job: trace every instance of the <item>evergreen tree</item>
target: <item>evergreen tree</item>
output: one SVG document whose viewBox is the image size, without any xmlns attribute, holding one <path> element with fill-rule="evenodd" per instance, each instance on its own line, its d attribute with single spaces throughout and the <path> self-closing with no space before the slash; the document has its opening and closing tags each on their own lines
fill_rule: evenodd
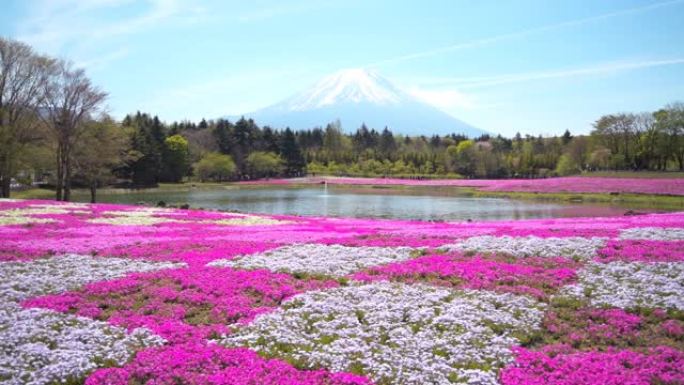
<svg viewBox="0 0 684 385">
<path fill-rule="evenodd" d="M 212 133 L 219 149 L 220 153 L 225 154 L 231 154 L 232 144 L 233 128 L 231 123 L 228 121 L 223 119 L 219 119 L 212 131 Z"/>
<path fill-rule="evenodd" d="M 251 145 L 251 140 L 252 136 L 250 132 L 251 128 L 250 122 L 243 117 L 235 123 L 232 134 L 232 147 L 230 153 L 240 173 L 245 173 L 246 170 L 245 165 L 245 160 L 250 151 Z"/>
<path fill-rule="evenodd" d="M 385 127 L 381 134 L 379 146 L 380 152 L 386 157 L 391 157 L 396 150 L 396 143 L 393 135 L 391 131 L 386 127 Z"/>
<path fill-rule="evenodd" d="M 155 143 L 153 138 L 148 130 L 137 128 L 133 135 L 131 146 L 134 152 L 133 157 L 135 160 L 128 166 L 129 175 L 134 185 L 145 186 L 156 185 L 159 180 L 159 172 L 161 161 L 161 156 Z"/>
<path fill-rule="evenodd" d="M 162 164 L 161 147 L 159 139 L 164 140 L 163 134 L 164 130 L 160 121 L 156 118 L 150 118 L 149 115 L 138 112 L 134 117 L 128 117 L 124 120 L 129 123 L 132 129 L 131 146 L 131 161 L 125 171 L 135 185 L 145 186 L 156 185 L 159 181 L 159 176 Z"/>
<path fill-rule="evenodd" d="M 265 126 L 262 131 L 261 140 L 262 143 L 259 149 L 269 152 L 273 152 L 278 153 L 280 149 L 278 144 L 279 140 L 278 133 L 273 131 L 269 126 Z"/>
<path fill-rule="evenodd" d="M 306 163 L 294 134 L 289 127 L 284 131 L 280 149 L 280 154 L 284 162 L 286 176 L 297 176 L 302 173 L 306 165 Z"/>
<path fill-rule="evenodd" d="M 567 128 L 561 138 L 562 144 L 565 145 L 569 144 L 573 137 L 570 132 Z"/>
</svg>

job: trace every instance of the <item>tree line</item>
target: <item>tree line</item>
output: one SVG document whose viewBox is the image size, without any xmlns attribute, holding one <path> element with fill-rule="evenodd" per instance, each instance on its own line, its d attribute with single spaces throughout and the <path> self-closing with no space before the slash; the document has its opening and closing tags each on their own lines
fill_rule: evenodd
<svg viewBox="0 0 684 385">
<path fill-rule="evenodd" d="M 381 176 L 420 178 L 466 177 L 471 178 L 531 178 L 573 174 L 595 170 L 684 170 L 684 103 L 673 103 L 653 112 L 612 114 L 599 117 L 589 135 L 572 135 L 567 129 L 562 136 L 543 137 L 517 134 L 513 138 L 485 135 L 475 139 L 456 134 L 444 136 L 407 136 L 394 134 L 389 127 L 378 129 L 363 125 L 351 133 L 344 132 L 339 121 L 304 130 L 276 129 L 242 118 L 232 122 L 226 119 L 166 123 L 152 114 L 137 112 L 117 121 L 104 113 L 105 92 L 93 84 L 82 69 L 75 68 L 71 63 L 36 53 L 27 45 L 17 41 L 0 38 L 0 196 L 9 198 L 12 180 L 28 183 L 38 178 L 54 187 L 57 200 L 70 200 L 72 186 L 89 188 L 94 202 L 98 186 L 111 184 L 145 187 L 164 182 L 177 183 L 188 179 L 219 182 L 274 177 L 294 177 L 306 175 Z"/>
</svg>

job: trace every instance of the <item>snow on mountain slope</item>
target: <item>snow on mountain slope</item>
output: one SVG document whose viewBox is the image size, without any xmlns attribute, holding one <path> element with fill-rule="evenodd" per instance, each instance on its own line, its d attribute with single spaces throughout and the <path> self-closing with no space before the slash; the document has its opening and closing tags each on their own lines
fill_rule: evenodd
<svg viewBox="0 0 684 385">
<path fill-rule="evenodd" d="M 347 69 L 324 78 L 312 87 L 269 107 L 245 114 L 244 118 L 252 118 L 260 125 L 268 125 L 275 128 L 309 129 L 318 126 L 324 126 L 328 123 L 339 119 L 345 131 L 353 132 L 364 123 L 370 128 L 381 129 L 387 126 L 395 133 L 409 135 L 444 135 L 453 133 L 464 134 L 473 137 L 481 135 L 484 131 L 467 124 L 405 92 L 375 72 L 363 69 Z"/>
<path fill-rule="evenodd" d="M 355 103 L 368 102 L 382 105 L 400 103 L 405 97 L 401 91 L 375 73 L 361 69 L 351 69 L 338 72 L 321 80 L 311 88 L 281 103 L 284 108 L 295 111 L 313 109 L 336 104 L 350 102 Z"/>
</svg>

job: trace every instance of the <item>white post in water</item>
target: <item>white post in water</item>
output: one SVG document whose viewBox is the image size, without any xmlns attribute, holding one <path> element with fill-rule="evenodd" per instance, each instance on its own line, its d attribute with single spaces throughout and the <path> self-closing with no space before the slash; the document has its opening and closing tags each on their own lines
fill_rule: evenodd
<svg viewBox="0 0 684 385">
<path fill-rule="evenodd" d="M 326 195 L 328 195 L 327 180 L 324 180 L 324 195 L 328 196 Z"/>
</svg>

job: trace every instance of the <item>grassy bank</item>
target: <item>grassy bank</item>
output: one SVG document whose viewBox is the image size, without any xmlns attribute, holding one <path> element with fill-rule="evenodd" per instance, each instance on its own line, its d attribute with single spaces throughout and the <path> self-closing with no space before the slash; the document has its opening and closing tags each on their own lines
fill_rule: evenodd
<svg viewBox="0 0 684 385">
<path fill-rule="evenodd" d="M 601 171 L 599 172 L 594 172 L 584 173 L 578 176 L 591 177 L 598 177 L 621 178 L 632 178 L 655 179 L 660 179 L 667 178 L 665 179 L 676 178 L 684 178 L 684 172 L 676 172 L 641 171 Z"/>
<path fill-rule="evenodd" d="M 352 190 L 357 193 L 372 193 L 380 190 L 403 195 L 429 195 L 463 197 L 499 198 L 522 200 L 531 200 L 572 204 L 579 203 L 602 204 L 620 206 L 631 209 L 684 210 L 684 197 L 678 196 L 635 194 L 582 193 L 562 193 L 504 192 L 482 191 L 472 187 L 426 186 L 386 185 L 379 186 L 367 185 L 330 185 L 329 188 L 336 189 Z M 312 187 L 316 185 L 308 184 L 257 185 L 240 185 L 228 183 L 187 183 L 183 184 L 161 184 L 157 187 L 135 190 L 112 188 L 105 188 L 98 190 L 98 194 L 108 195 L 129 193 L 133 191 L 142 191 L 152 193 L 169 193 L 208 189 L 252 189 L 275 188 L 293 188 Z M 21 199 L 51 199 L 55 196 L 53 191 L 45 189 L 31 189 L 12 193 L 12 198 Z M 90 197 L 87 189 L 76 189 L 73 193 L 75 198 L 82 201 Z"/>
<path fill-rule="evenodd" d="M 193 189 L 216 189 L 221 188 L 230 189 L 239 188 L 237 185 L 228 183 L 212 183 L 208 182 L 202 183 L 199 182 L 195 183 L 182 183 L 176 184 L 168 183 L 160 184 L 156 187 L 151 187 L 135 189 L 114 188 L 112 187 L 97 189 L 97 195 L 104 194 L 108 195 L 115 194 L 125 194 L 133 191 L 146 192 L 184 192 Z M 33 188 L 28 190 L 18 191 L 13 191 L 11 197 L 15 199 L 52 199 L 55 195 L 55 191 L 41 188 Z M 90 196 L 90 191 L 86 189 L 73 189 L 72 194 L 80 198 L 84 196 Z"/>
<path fill-rule="evenodd" d="M 468 195 L 475 197 L 489 197 L 528 200 L 534 200 L 553 201 L 567 203 L 589 203 L 606 204 L 622 206 L 633 209 L 651 209 L 674 210 L 684 210 L 684 197 L 678 196 L 634 194 L 624 194 L 614 195 L 602 193 L 539 193 L 517 192 L 485 192 L 474 189 L 469 189 Z"/>
<path fill-rule="evenodd" d="M 365 190 L 389 190 L 399 193 L 410 194 L 418 192 L 432 195 L 489 198 L 500 198 L 522 200 L 533 200 L 550 202 L 569 203 L 579 203 L 606 204 L 620 206 L 631 209 L 684 210 L 684 197 L 678 196 L 635 194 L 624 194 L 614 195 L 607 193 L 541 193 L 519 192 L 502 192 L 482 191 L 472 187 L 424 186 L 384 186 L 365 186 Z M 335 185 L 334 188 L 343 188 L 359 190 L 360 186 Z M 304 187 L 308 185 L 294 185 L 298 187 Z"/>
</svg>

